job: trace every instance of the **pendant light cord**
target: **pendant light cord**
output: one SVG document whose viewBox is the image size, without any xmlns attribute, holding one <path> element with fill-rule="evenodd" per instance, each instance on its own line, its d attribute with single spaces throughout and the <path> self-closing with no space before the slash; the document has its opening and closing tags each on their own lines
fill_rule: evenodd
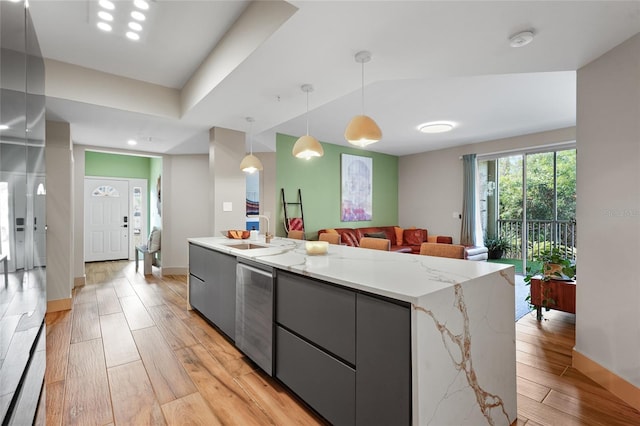
<svg viewBox="0 0 640 426">
<path fill-rule="evenodd" d="M 364 113 L 364 106 L 365 102 L 364 95 L 364 71 L 364 62 L 365 61 L 361 62 L 362 68 L 362 72 L 361 70 L 362 76 L 362 83 L 361 98 L 362 106 L 361 104 L 362 115 L 366 115 Z"/>
<path fill-rule="evenodd" d="M 246 119 L 249 123 L 249 132 L 250 150 L 250 155 L 253 155 L 252 150 L 252 146 L 253 142 L 252 137 L 252 131 L 253 121 L 254 121 L 251 117 L 247 117 Z"/>
<path fill-rule="evenodd" d="M 309 135 L 309 116 L 308 118 L 309 110 L 309 91 L 307 91 L 306 94 L 306 131 L 308 137 Z"/>
</svg>

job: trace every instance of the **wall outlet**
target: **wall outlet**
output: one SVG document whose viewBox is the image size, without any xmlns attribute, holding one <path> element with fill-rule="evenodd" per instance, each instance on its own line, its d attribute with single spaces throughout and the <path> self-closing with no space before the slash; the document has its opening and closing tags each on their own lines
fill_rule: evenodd
<svg viewBox="0 0 640 426">
<path fill-rule="evenodd" d="M 452 214 L 452 217 L 458 219 L 462 218 L 461 217 L 461 214 L 459 212 L 455 212 L 455 210 Z"/>
<path fill-rule="evenodd" d="M 231 212 L 232 210 L 232 202 L 223 202 L 223 211 L 226 212 Z"/>
</svg>

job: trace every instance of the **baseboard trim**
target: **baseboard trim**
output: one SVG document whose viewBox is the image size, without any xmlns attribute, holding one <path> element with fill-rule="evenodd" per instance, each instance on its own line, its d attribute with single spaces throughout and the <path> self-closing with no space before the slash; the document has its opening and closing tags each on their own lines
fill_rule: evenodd
<svg viewBox="0 0 640 426">
<path fill-rule="evenodd" d="M 82 277 L 75 277 L 74 280 L 74 288 L 86 286 L 86 276 L 83 275 Z"/>
<path fill-rule="evenodd" d="M 635 386 L 619 376 L 579 352 L 574 348 L 572 352 L 572 366 L 591 379 L 618 397 L 635 409 L 640 411 L 640 388 Z"/>
<path fill-rule="evenodd" d="M 71 310 L 72 306 L 72 298 L 63 299 L 53 300 L 47 302 L 47 313 L 50 313 L 62 311 Z"/>
<path fill-rule="evenodd" d="M 175 267 L 171 268 L 167 267 L 162 267 L 161 270 L 161 274 L 162 276 L 175 275 L 187 275 L 188 273 L 188 268 L 180 267 Z"/>
</svg>

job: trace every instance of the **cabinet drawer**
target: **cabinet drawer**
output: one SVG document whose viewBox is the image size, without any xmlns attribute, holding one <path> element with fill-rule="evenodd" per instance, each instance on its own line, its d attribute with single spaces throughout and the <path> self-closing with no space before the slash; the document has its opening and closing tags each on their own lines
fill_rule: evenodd
<svg viewBox="0 0 640 426">
<path fill-rule="evenodd" d="M 285 384 L 306 402 L 334 425 L 355 424 L 355 373 L 353 369 L 280 327 L 276 329 L 276 377 Z"/>
<path fill-rule="evenodd" d="M 189 273 L 201 279 L 206 279 L 208 272 L 208 264 L 210 263 L 210 259 L 213 254 L 212 251 L 191 243 L 189 245 Z"/>
<path fill-rule="evenodd" d="M 356 297 L 355 292 L 325 284 L 296 275 L 285 272 L 279 271 L 277 275 L 276 306 L 276 321 L 291 330 L 350 363 L 355 365 L 355 337 Z"/>
<path fill-rule="evenodd" d="M 193 308 L 197 310 L 212 322 L 213 320 L 212 316 L 213 310 L 211 296 L 212 291 L 211 286 L 199 278 L 192 274 L 189 275 L 189 302 Z"/>
</svg>

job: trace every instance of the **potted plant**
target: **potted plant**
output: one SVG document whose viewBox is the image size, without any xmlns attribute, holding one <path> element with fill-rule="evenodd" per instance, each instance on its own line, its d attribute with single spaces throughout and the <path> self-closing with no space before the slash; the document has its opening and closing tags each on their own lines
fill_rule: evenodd
<svg viewBox="0 0 640 426">
<path fill-rule="evenodd" d="M 550 306 L 557 304 L 551 295 L 551 288 L 547 283 L 552 280 L 571 280 L 575 278 L 576 274 L 576 262 L 567 256 L 565 250 L 560 247 L 554 247 L 552 248 L 546 248 L 537 255 L 533 257 L 533 262 L 526 269 L 526 275 L 524 279 L 526 285 L 530 285 L 533 277 L 537 278 L 540 282 L 540 304 L 548 312 Z M 526 298 L 532 307 L 531 293 Z M 540 317 L 540 310 L 537 316 Z"/>
<path fill-rule="evenodd" d="M 484 243 L 488 250 L 488 259 L 499 259 L 503 257 L 504 252 L 510 249 L 511 245 L 507 239 L 500 237 L 493 238 L 487 238 Z"/>
</svg>

